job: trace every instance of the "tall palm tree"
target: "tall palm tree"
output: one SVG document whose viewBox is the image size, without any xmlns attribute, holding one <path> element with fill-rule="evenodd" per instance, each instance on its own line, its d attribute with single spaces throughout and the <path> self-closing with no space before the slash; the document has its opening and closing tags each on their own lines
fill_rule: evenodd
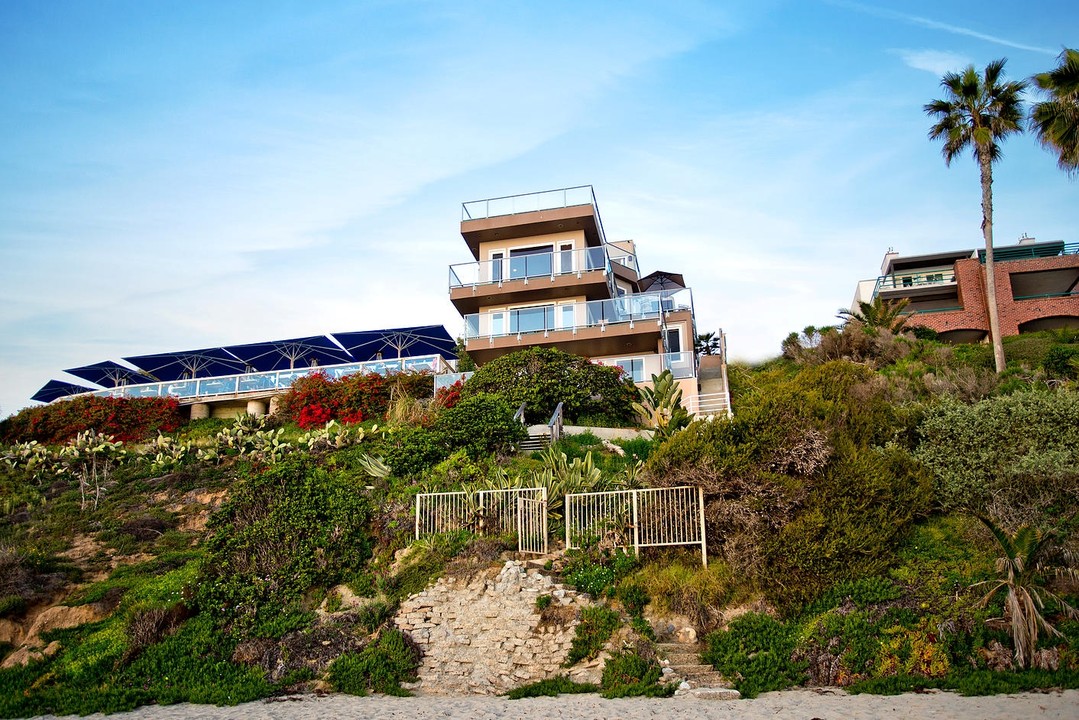
<svg viewBox="0 0 1079 720">
<path fill-rule="evenodd" d="M 1046 100 L 1034 104 L 1031 110 L 1029 126 L 1044 147 L 1058 154 L 1058 166 L 1070 175 L 1079 174 L 1079 50 L 1065 49 L 1061 55 L 1059 66 L 1051 71 L 1036 75 L 1032 81 L 1048 96 Z"/>
<path fill-rule="evenodd" d="M 993 347 L 996 370 L 999 374 L 1006 368 L 997 307 L 993 253 L 992 164 L 1001 157 L 1000 143 L 1010 134 L 1022 132 L 1021 122 L 1023 115 L 1021 99 L 1027 83 L 1020 81 L 1003 81 L 1003 71 L 1006 59 L 991 61 L 980 76 L 972 64 L 960 73 L 949 72 L 942 77 L 941 85 L 946 91 L 946 98 L 932 101 L 924 106 L 925 113 L 937 120 L 928 133 L 930 140 L 943 140 L 942 152 L 946 165 L 969 148 L 980 169 L 982 197 L 982 230 L 986 248 L 985 266 L 990 334 Z"/>
</svg>

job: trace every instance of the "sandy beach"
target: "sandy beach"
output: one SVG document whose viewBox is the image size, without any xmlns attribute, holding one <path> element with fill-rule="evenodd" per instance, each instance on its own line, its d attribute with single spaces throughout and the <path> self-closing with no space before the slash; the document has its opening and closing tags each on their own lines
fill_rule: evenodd
<svg viewBox="0 0 1079 720">
<path fill-rule="evenodd" d="M 1073 691 L 980 697 L 962 697 L 951 693 L 933 692 L 895 696 L 849 695 L 840 690 L 818 689 L 768 693 L 756 699 L 729 701 L 679 697 L 668 699 L 631 699 L 605 700 L 594 694 L 518 700 L 477 696 L 459 697 L 431 696 L 406 698 L 388 697 L 355 697 L 342 695 L 286 697 L 229 707 L 219 707 L 185 704 L 164 707 L 148 706 L 129 713 L 88 716 L 116 720 L 160 719 L 165 720 L 301 720 L 363 718 L 386 720 L 432 720 L 448 718 L 467 718 L 471 720 L 538 720 L 549 718 L 645 720 L 651 718 L 758 720 L 788 718 L 831 720 L 879 718 L 905 718 L 909 720 L 1024 720 L 1031 718 L 1074 720 L 1079 717 L 1079 691 Z"/>
</svg>

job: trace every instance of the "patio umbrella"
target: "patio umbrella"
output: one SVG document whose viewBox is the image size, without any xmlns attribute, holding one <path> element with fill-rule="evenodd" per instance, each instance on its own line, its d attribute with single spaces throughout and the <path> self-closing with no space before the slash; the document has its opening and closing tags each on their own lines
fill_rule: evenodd
<svg viewBox="0 0 1079 720">
<path fill-rule="evenodd" d="M 121 385 L 154 382 L 152 378 L 137 370 L 126 367 L 109 359 L 95 364 L 69 369 L 64 371 L 82 379 L 87 380 L 103 387 L 116 387 Z"/>
<path fill-rule="evenodd" d="M 308 337 L 228 346 L 223 349 L 259 372 L 291 369 L 310 366 L 313 361 L 319 365 L 333 365 L 353 362 L 352 357 L 327 336 L 312 336 Z"/>
<path fill-rule="evenodd" d="M 221 376 L 244 373 L 246 364 L 220 347 L 206 349 L 126 357 L 122 358 L 161 381 L 171 381 L 188 378 Z"/>
<path fill-rule="evenodd" d="M 456 358 L 454 351 L 456 343 L 442 325 L 430 325 L 404 328 L 343 333 L 335 333 L 332 337 L 346 349 L 355 360 L 361 362 L 381 358 L 386 360 L 429 355 L 438 355 L 451 359 Z"/>
<path fill-rule="evenodd" d="M 31 397 L 32 400 L 47 403 L 60 398 L 95 391 L 91 388 L 57 380 L 50 380 Z"/>
<path fill-rule="evenodd" d="M 686 285 L 682 274 L 662 271 L 656 271 L 639 279 L 638 284 L 640 292 L 685 289 Z"/>
</svg>

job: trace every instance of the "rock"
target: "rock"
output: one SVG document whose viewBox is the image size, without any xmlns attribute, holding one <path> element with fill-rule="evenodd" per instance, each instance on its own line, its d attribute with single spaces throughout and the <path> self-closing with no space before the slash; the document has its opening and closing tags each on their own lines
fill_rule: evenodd
<svg viewBox="0 0 1079 720">
<path fill-rule="evenodd" d="M 40 635 L 51 630 L 72 628 L 91 622 L 95 622 L 104 618 L 105 614 L 93 605 L 72 606 L 56 606 L 49 608 L 38 615 L 27 633 L 25 643 L 34 646 L 41 646 Z"/>
</svg>

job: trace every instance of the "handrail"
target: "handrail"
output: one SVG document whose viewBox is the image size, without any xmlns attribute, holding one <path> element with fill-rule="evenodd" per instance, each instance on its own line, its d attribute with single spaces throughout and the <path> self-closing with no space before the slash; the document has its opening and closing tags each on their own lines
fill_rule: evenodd
<svg viewBox="0 0 1079 720">
<path fill-rule="evenodd" d="M 525 415 L 526 408 L 527 402 L 522 402 L 520 406 L 514 415 L 513 420 L 518 421 L 523 425 L 527 426 Z"/>
<path fill-rule="evenodd" d="M 449 265 L 449 289 L 487 285 L 500 285 L 505 282 L 549 277 L 553 279 L 560 276 L 575 274 L 579 277 L 586 273 L 599 272 L 610 274 L 612 264 L 623 265 L 639 275 L 639 266 L 635 255 L 609 245 L 572 250 L 555 250 L 550 252 Z"/>
<path fill-rule="evenodd" d="M 561 438 L 563 427 L 563 402 L 559 402 L 548 424 L 550 438 L 552 443 L 558 442 Z"/>
</svg>

